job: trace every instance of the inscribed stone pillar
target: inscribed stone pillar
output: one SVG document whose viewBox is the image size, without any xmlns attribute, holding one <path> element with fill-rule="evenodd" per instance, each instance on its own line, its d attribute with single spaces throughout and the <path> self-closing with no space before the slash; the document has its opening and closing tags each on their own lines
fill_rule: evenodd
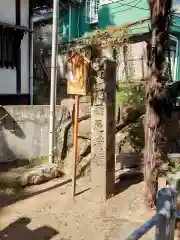
<svg viewBox="0 0 180 240">
<path fill-rule="evenodd" d="M 91 168 L 91 172 L 92 192 L 101 200 L 105 200 L 113 193 L 115 181 L 114 182 L 115 164 L 115 133 L 116 123 L 115 119 L 116 113 L 115 105 L 116 93 L 116 62 L 109 60 L 97 60 L 93 64 L 93 68 L 97 69 L 94 79 L 94 84 L 92 90 L 92 96 L 91 119 L 91 133 L 92 131 L 91 139 L 92 157 Z"/>
</svg>

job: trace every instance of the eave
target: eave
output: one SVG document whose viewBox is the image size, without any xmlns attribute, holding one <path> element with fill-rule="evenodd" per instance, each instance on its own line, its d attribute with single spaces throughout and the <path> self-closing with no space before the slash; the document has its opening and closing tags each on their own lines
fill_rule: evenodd
<svg viewBox="0 0 180 240">
<path fill-rule="evenodd" d="M 31 1 L 31 5 L 33 9 L 34 8 L 38 6 L 39 7 L 47 6 L 49 7 L 53 7 L 53 0 L 29 0 Z M 79 1 L 73 0 L 61 0 L 61 3 L 66 4 L 71 4 Z"/>
</svg>

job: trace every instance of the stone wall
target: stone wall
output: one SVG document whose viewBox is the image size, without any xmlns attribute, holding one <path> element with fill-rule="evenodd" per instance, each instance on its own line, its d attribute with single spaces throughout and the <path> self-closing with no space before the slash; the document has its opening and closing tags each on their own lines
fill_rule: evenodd
<svg viewBox="0 0 180 240">
<path fill-rule="evenodd" d="M 49 122 L 49 106 L 5 106 L 0 108 L 0 162 L 6 162 L 19 159 L 33 159 L 38 158 L 44 156 L 48 156 L 48 144 Z M 57 129 L 71 119 L 71 114 L 69 110 L 64 106 L 57 106 L 56 111 L 56 119 Z M 57 152 L 57 158 L 58 156 L 58 150 Z"/>
</svg>

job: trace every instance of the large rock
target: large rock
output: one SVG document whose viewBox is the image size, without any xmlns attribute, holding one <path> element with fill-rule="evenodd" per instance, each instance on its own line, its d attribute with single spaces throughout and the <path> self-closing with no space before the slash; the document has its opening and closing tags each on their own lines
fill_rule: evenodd
<svg viewBox="0 0 180 240">
<path fill-rule="evenodd" d="M 85 120 L 79 122 L 78 127 L 78 137 L 80 138 L 89 139 L 90 141 L 91 137 L 91 119 L 89 118 Z M 73 133 L 74 129 L 72 124 L 71 126 L 67 134 L 68 134 L 67 137 L 67 149 L 69 149 L 73 147 Z"/>
<path fill-rule="evenodd" d="M 89 98 L 86 99 L 86 102 L 85 100 L 85 96 L 84 98 L 80 98 L 79 111 L 79 118 L 89 116 L 91 111 L 91 102 Z M 61 105 L 66 107 L 72 114 L 74 109 L 75 103 L 75 99 L 71 98 L 67 99 L 65 99 L 61 101 Z"/>
<path fill-rule="evenodd" d="M 72 114 L 74 108 L 75 102 L 76 101 L 72 98 L 68 98 L 70 99 L 64 99 L 61 101 L 61 105 L 67 108 L 71 113 Z"/>
<path fill-rule="evenodd" d="M 133 167 L 141 164 L 141 158 L 139 153 L 136 154 L 136 152 L 141 152 L 143 145 L 143 136 L 144 132 L 143 130 L 141 118 L 134 124 L 129 124 L 124 128 L 116 134 L 116 152 L 117 162 L 121 165 L 120 168 L 129 167 Z M 79 127 L 78 135 L 79 139 L 78 143 L 79 155 L 78 168 L 77 172 L 81 172 L 85 165 L 89 168 L 88 164 L 91 159 L 91 132 L 90 103 L 89 98 L 82 98 L 80 99 Z M 65 123 L 61 126 L 61 130 L 59 136 L 58 152 L 61 152 L 60 156 L 63 162 L 65 171 L 68 175 L 72 173 L 73 160 L 74 156 L 73 149 L 73 115 L 72 116 L 70 121 Z M 126 105 L 123 109 L 123 121 L 126 122 L 131 121 L 137 118 L 140 114 L 138 110 L 134 108 Z M 61 104 L 67 107 L 70 111 L 73 114 L 74 104 L 75 104 L 74 99 L 65 99 Z"/>
<path fill-rule="evenodd" d="M 116 163 L 118 163 L 118 169 L 130 168 L 141 167 L 142 165 L 142 163 L 141 154 L 137 152 L 131 153 L 122 153 L 124 152 L 120 153 L 120 154 L 116 156 Z"/>
<path fill-rule="evenodd" d="M 117 106 L 116 111 L 117 119 L 117 123 L 123 124 L 128 122 L 131 121 L 132 121 L 138 117 L 139 117 L 140 113 L 140 111 L 136 108 L 132 106 L 128 105 L 120 105 L 122 106 Z"/>
<path fill-rule="evenodd" d="M 61 176 L 63 175 L 58 166 L 59 165 L 53 164 L 48 164 L 40 166 L 34 168 L 23 174 L 20 178 L 20 184 L 25 187 L 26 186 L 34 185 L 43 183 L 45 182 Z"/>
<path fill-rule="evenodd" d="M 60 159 L 65 160 L 68 154 L 68 150 L 69 152 L 73 146 L 73 128 L 74 123 L 73 121 L 74 115 L 73 117 L 74 112 L 75 100 L 73 99 L 64 99 L 61 103 L 61 105 L 67 108 L 68 108 L 71 113 L 71 119 L 60 125 L 60 126 L 57 132 L 57 136 L 56 141 L 57 145 L 56 150 L 58 157 L 57 157 L 60 161 Z M 90 104 L 89 100 L 87 101 L 83 101 L 85 100 L 81 99 L 79 107 L 79 127 L 78 134 L 79 138 L 89 139 L 90 141 L 91 135 L 91 131 L 90 108 Z"/>
<path fill-rule="evenodd" d="M 78 156 L 79 156 L 77 164 L 77 174 L 79 171 L 79 174 L 86 165 L 87 165 L 91 158 L 91 141 L 87 139 L 83 139 L 79 138 L 78 143 Z M 68 152 L 66 158 L 64 160 L 64 172 L 67 174 L 72 174 L 74 162 L 74 151 L 73 146 Z"/>
<path fill-rule="evenodd" d="M 121 152 L 126 153 L 131 153 L 136 152 L 136 146 L 135 146 L 131 143 L 130 139 L 127 138 L 125 142 L 122 144 L 121 148 Z"/>
<path fill-rule="evenodd" d="M 127 168 L 141 167 L 143 165 L 142 158 L 142 153 L 141 153 L 144 146 L 144 133 L 142 121 L 143 118 L 140 118 L 134 123 L 129 124 L 116 134 L 116 170 Z"/>
<path fill-rule="evenodd" d="M 141 152 L 144 147 L 144 132 L 142 120 L 144 119 L 140 117 L 135 123 L 131 123 L 129 124 L 116 134 L 116 154 L 118 154 L 121 152 L 129 153 L 134 152 Z"/>
<path fill-rule="evenodd" d="M 119 154 L 121 152 L 121 148 L 123 144 L 126 140 L 127 136 L 128 138 L 129 132 L 123 132 L 125 133 L 119 132 L 116 134 L 116 154 Z"/>
</svg>

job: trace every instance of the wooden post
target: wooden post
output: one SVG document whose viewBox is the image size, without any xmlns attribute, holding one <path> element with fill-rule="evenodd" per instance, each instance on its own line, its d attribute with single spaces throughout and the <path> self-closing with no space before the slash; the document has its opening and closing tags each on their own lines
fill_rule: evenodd
<svg viewBox="0 0 180 240">
<path fill-rule="evenodd" d="M 92 193 L 100 200 L 105 200 L 110 194 L 114 192 L 114 188 L 115 158 L 115 126 L 116 128 L 115 113 L 116 80 L 116 62 L 109 60 L 96 59 L 96 62 L 93 63 L 93 68 L 96 69 L 96 75 L 92 91 L 92 97 L 91 120 L 91 151 L 92 155 L 91 168 L 91 173 Z"/>
<path fill-rule="evenodd" d="M 76 193 L 76 170 L 78 158 L 78 124 L 79 108 L 79 95 L 76 95 L 75 98 L 75 104 L 74 121 L 74 157 L 73 174 L 72 180 L 73 188 L 73 197 L 75 197 Z"/>
<path fill-rule="evenodd" d="M 158 220 L 156 226 L 155 239 L 158 240 L 173 240 L 174 238 L 175 224 L 175 220 L 176 200 L 176 191 L 170 188 L 164 188 L 160 190 L 157 195 L 157 214 L 159 214 Z"/>
</svg>

